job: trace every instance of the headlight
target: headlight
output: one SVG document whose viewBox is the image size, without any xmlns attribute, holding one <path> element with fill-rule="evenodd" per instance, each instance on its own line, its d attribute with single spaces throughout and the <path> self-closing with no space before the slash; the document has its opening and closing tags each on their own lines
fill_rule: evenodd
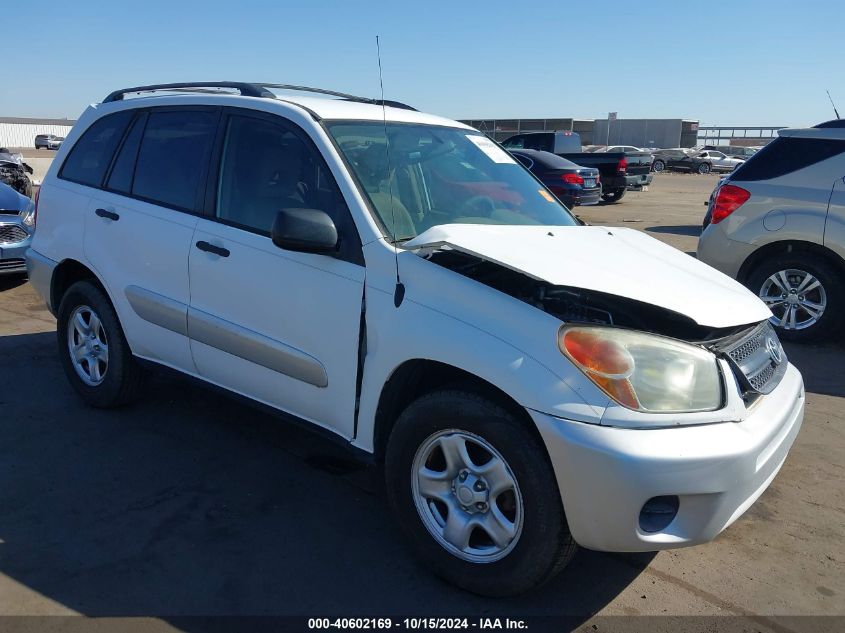
<svg viewBox="0 0 845 633">
<path fill-rule="evenodd" d="M 29 229 L 33 229 L 35 225 L 35 206 L 34 202 L 30 201 L 25 210 L 21 214 L 21 218 L 23 225 Z"/>
<path fill-rule="evenodd" d="M 631 409 L 654 413 L 673 413 L 717 410 L 722 405 L 722 384 L 715 356 L 702 348 L 660 336 L 609 327 L 591 326 L 562 326 L 558 336 L 559 348 L 586 376 L 616 402 Z"/>
</svg>

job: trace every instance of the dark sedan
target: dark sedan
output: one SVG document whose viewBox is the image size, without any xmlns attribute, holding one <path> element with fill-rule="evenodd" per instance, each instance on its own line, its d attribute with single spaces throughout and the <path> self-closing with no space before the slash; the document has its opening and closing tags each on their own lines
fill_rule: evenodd
<svg viewBox="0 0 845 633">
<path fill-rule="evenodd" d="M 598 169 L 582 167 L 566 159 L 546 151 L 521 149 L 509 151 L 517 160 L 527 168 L 569 208 L 596 204 L 601 200 L 602 188 Z"/>
</svg>

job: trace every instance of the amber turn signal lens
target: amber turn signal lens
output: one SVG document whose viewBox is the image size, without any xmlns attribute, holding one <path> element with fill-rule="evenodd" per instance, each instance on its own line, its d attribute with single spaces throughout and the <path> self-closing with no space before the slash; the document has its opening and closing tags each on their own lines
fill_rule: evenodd
<svg viewBox="0 0 845 633">
<path fill-rule="evenodd" d="M 640 404 L 628 378 L 635 369 L 634 359 L 622 345 L 587 329 L 563 331 L 562 335 L 561 348 L 597 386 L 619 403 L 634 409 L 640 408 Z"/>
</svg>

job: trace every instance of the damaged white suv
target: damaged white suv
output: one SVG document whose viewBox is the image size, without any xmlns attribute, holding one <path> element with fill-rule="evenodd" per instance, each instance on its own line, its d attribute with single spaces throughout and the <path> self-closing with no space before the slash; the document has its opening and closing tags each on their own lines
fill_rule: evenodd
<svg viewBox="0 0 845 633">
<path fill-rule="evenodd" d="M 757 297 L 723 274 L 637 231 L 581 225 L 541 183 L 497 145 L 472 128 L 403 106 L 326 91 L 307 98 L 285 86 L 227 83 L 136 87 L 115 93 L 82 114 L 42 183 L 28 265 L 31 280 L 58 319 L 59 354 L 72 386 L 93 406 L 113 408 L 137 397 L 148 365 L 165 365 L 319 427 L 368 458 L 384 462 L 391 508 L 425 563 L 455 584 L 485 595 L 520 593 L 552 577 L 570 560 L 576 545 L 606 551 L 650 551 L 710 541 L 759 498 L 781 467 L 802 423 L 803 383 L 768 323 L 771 312 Z"/>
</svg>

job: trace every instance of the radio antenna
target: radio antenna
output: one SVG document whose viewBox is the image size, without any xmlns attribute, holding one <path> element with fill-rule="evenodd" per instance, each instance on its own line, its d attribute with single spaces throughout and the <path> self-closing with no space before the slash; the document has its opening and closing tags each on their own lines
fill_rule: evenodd
<svg viewBox="0 0 845 633">
<path fill-rule="evenodd" d="M 392 244 L 394 251 L 396 278 L 396 284 L 394 294 L 394 305 L 398 308 L 401 304 L 404 298 L 405 288 L 400 279 L 396 227 L 395 208 L 392 187 L 391 167 L 390 156 L 390 143 L 387 130 L 386 109 L 384 94 L 382 66 L 380 51 L 380 38 L 376 34 L 376 40 L 381 98 L 381 102 L 383 113 L 383 123 L 385 139 L 386 164 L 387 170 L 388 190 L 391 208 L 391 224 Z"/>
<path fill-rule="evenodd" d="M 830 94 L 829 90 L 826 90 L 828 96 L 835 113 L 837 121 L 839 118 L 840 120 L 840 117 L 835 105 Z"/>
</svg>

